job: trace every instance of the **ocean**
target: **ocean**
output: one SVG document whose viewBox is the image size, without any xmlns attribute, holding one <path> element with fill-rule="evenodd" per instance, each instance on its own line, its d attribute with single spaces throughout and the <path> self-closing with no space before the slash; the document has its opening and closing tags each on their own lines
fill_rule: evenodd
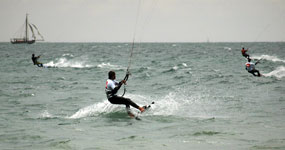
<svg viewBox="0 0 285 150">
<path fill-rule="evenodd" d="M 285 42 L 270 43 L 262 42 L 256 43 L 136 43 L 132 57 L 130 57 L 131 43 L 38 43 L 30 45 L 15 45 L 8 43 L 0 43 L 1 62 L 0 95 L 0 150 L 94 150 L 126 149 L 149 150 L 190 150 L 260 150 L 285 149 Z M 141 120 L 132 119 L 127 115 L 124 105 L 113 105 L 108 102 L 105 92 L 105 86 L 109 70 L 116 71 L 118 81 L 124 78 L 129 62 L 131 75 L 127 83 L 125 96 L 131 99 L 140 106 L 155 102 L 150 110 L 140 115 L 136 109 L 132 108 L 133 113 L 138 114 Z M 255 67 L 264 75 L 261 77 L 254 77 L 245 70 L 246 59 L 242 56 L 240 51 L 242 47 L 249 48 L 248 52 L 255 62 L 261 60 Z M 33 53 L 42 57 L 38 60 L 48 67 L 43 68 L 33 65 L 31 58 Z M 118 94 L 123 94 L 123 86 Z"/>
</svg>

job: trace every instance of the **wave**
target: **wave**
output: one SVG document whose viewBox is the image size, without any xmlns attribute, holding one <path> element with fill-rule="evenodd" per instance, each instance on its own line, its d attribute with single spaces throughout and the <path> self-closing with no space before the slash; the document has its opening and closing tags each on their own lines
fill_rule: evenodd
<svg viewBox="0 0 285 150">
<path fill-rule="evenodd" d="M 186 63 L 182 63 L 177 65 L 176 65 L 171 68 L 167 70 L 163 71 L 163 73 L 172 72 L 174 72 L 178 70 L 184 70 L 188 71 L 192 69 L 191 68 L 190 69 Z"/>
<path fill-rule="evenodd" d="M 44 65 L 44 66 L 49 67 L 65 67 L 80 68 L 85 68 L 92 67 L 92 65 L 85 64 L 87 63 L 85 61 L 81 61 L 69 60 L 66 58 L 59 58 L 58 60 L 54 62 L 55 61 L 51 61 L 45 64 Z"/>
<path fill-rule="evenodd" d="M 117 70 L 125 69 L 125 67 L 117 66 L 118 65 L 113 65 L 108 62 L 109 63 L 103 63 L 105 62 L 102 63 L 97 65 L 98 68 L 105 68 Z"/>
<path fill-rule="evenodd" d="M 275 56 L 266 55 L 263 55 L 259 56 L 254 56 L 251 58 L 256 59 L 263 59 L 275 62 L 281 62 L 285 63 L 285 60 L 283 60 Z"/>
<path fill-rule="evenodd" d="M 262 74 L 267 77 L 271 77 L 274 76 L 278 78 L 282 78 L 285 77 L 285 67 L 283 66 L 281 66 L 277 68 L 273 71 L 269 73 L 266 74 Z"/>
<path fill-rule="evenodd" d="M 56 117 L 51 114 L 46 110 L 45 110 L 40 114 L 39 119 L 51 119 L 58 118 Z"/>
</svg>

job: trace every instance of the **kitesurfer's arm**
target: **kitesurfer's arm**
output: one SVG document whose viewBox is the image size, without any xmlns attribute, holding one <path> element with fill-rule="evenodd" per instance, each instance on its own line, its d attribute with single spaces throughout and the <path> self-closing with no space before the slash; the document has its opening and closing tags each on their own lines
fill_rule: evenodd
<svg viewBox="0 0 285 150">
<path fill-rule="evenodd" d="M 126 84 L 126 81 L 125 80 L 121 80 L 123 81 L 119 82 L 117 86 L 112 90 L 112 94 L 118 93 L 117 92 L 121 87 L 122 84 Z"/>
<path fill-rule="evenodd" d="M 260 64 L 260 60 L 259 60 L 255 63 L 256 66 L 259 62 Z"/>
<path fill-rule="evenodd" d="M 126 75 L 123 80 L 125 81 L 124 85 L 125 83 L 126 85 L 126 81 L 127 81 L 130 74 L 128 70 L 126 74 Z"/>
</svg>

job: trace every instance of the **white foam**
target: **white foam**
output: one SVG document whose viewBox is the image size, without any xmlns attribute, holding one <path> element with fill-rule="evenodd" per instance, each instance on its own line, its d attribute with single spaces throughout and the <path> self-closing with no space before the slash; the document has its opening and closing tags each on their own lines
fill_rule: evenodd
<svg viewBox="0 0 285 150">
<path fill-rule="evenodd" d="M 46 109 L 40 116 L 40 118 L 46 119 L 47 118 L 53 118 L 52 114 L 50 114 Z"/>
<path fill-rule="evenodd" d="M 97 65 L 98 68 L 105 68 L 115 70 L 125 69 L 125 67 L 120 66 L 116 65 L 112 65 L 112 64 L 108 62 L 109 63 L 103 63 L 105 62 L 102 63 Z"/>
<path fill-rule="evenodd" d="M 228 51 L 233 50 L 229 47 L 224 47 L 225 50 L 230 50 Z"/>
<path fill-rule="evenodd" d="M 52 61 L 45 64 L 44 65 L 44 66 L 53 67 L 65 67 L 80 68 L 92 67 L 92 66 L 87 64 L 83 61 L 81 61 L 69 60 L 65 58 L 61 58 L 56 61 L 57 62 Z"/>
<path fill-rule="evenodd" d="M 63 56 L 67 56 L 74 57 L 74 55 L 67 53 L 62 55 Z"/>
<path fill-rule="evenodd" d="M 266 55 L 263 55 L 259 56 L 254 56 L 251 58 L 256 59 L 263 59 L 275 62 L 284 62 L 285 64 L 285 60 L 283 60 L 275 56 Z"/>
<path fill-rule="evenodd" d="M 203 97 L 193 97 L 189 95 L 189 90 L 181 88 L 171 92 L 166 95 L 161 97 L 155 97 L 157 98 L 147 96 L 130 94 L 126 94 L 125 97 L 129 98 L 140 106 L 144 105 L 149 104 L 154 101 L 156 103 L 152 105 L 150 110 L 146 113 L 140 115 L 147 116 L 153 116 L 157 115 L 162 116 L 170 116 L 190 117 L 195 117 L 213 118 L 212 114 L 208 114 L 208 112 L 204 110 L 205 104 L 208 104 L 208 99 Z M 126 110 L 124 105 L 115 105 L 111 104 L 107 99 L 103 101 L 80 109 L 75 113 L 67 118 L 71 119 L 75 119 L 87 117 L 92 116 L 97 116 L 103 113 L 109 113 L 118 111 L 121 112 L 125 112 Z M 140 111 L 132 107 L 131 106 L 131 110 L 136 113 Z"/>
<path fill-rule="evenodd" d="M 118 105 L 113 105 L 109 102 L 106 99 L 105 101 L 88 106 L 81 109 L 76 112 L 76 113 L 69 117 L 67 117 L 71 119 L 75 119 L 91 116 L 95 116 L 100 114 L 101 113 L 107 112 L 111 112 L 115 110 Z"/>
<path fill-rule="evenodd" d="M 179 67 L 177 66 L 172 67 L 173 70 L 178 70 Z"/>
<path fill-rule="evenodd" d="M 97 67 L 102 68 L 113 68 L 118 67 L 116 65 L 112 65 L 109 63 L 102 63 L 98 65 L 97 66 Z"/>
<path fill-rule="evenodd" d="M 273 71 L 269 73 L 266 74 L 262 74 L 267 77 L 271 77 L 274 76 L 278 78 L 282 78 L 285 77 L 285 67 L 283 66 L 281 66 L 277 68 Z"/>
</svg>

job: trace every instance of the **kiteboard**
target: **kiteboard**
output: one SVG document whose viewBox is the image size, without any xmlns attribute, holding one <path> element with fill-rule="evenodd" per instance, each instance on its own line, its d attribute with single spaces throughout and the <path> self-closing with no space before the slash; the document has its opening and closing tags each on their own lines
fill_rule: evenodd
<svg viewBox="0 0 285 150">
<path fill-rule="evenodd" d="M 150 109 L 152 104 L 154 104 L 154 102 L 151 103 L 151 104 L 143 106 L 143 108 L 146 110 L 142 112 L 138 112 L 137 115 L 136 114 L 134 118 L 137 120 L 141 120 L 142 119 L 138 116 L 141 114 L 146 112 Z"/>
</svg>

